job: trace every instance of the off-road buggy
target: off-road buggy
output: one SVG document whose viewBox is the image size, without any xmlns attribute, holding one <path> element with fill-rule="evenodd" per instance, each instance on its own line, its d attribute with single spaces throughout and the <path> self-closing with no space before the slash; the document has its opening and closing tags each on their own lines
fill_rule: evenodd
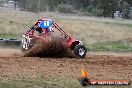
<svg viewBox="0 0 132 88">
<path fill-rule="evenodd" d="M 75 39 L 68 34 L 56 23 L 53 20 L 49 19 L 39 19 L 36 24 L 22 35 L 22 49 L 23 51 L 27 51 L 31 49 L 35 44 L 34 41 L 36 40 L 40 40 L 44 43 L 47 44 L 51 41 L 52 41 L 51 35 L 52 37 L 57 36 L 62 40 L 60 41 L 63 41 L 67 47 L 67 48 L 71 49 L 72 52 L 77 56 L 81 58 L 84 58 L 85 57 L 87 52 L 85 47 L 83 43 L 82 42 Z"/>
</svg>

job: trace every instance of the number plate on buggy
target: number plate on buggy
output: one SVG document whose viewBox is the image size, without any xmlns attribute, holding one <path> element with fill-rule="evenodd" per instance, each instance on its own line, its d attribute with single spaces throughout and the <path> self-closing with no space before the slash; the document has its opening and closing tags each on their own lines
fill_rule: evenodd
<svg viewBox="0 0 132 88">
<path fill-rule="evenodd" d="M 40 27 L 43 28 L 48 28 L 52 25 L 52 21 L 48 20 L 44 20 L 40 23 Z"/>
</svg>

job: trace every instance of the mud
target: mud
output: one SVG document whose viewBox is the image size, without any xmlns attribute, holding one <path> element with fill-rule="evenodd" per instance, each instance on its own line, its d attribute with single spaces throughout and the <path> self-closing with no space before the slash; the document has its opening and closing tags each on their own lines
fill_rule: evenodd
<svg viewBox="0 0 132 88">
<path fill-rule="evenodd" d="M 48 44 L 44 43 L 37 44 L 30 50 L 24 54 L 24 57 L 53 57 L 57 58 L 62 57 L 68 57 L 72 58 L 76 57 L 72 51 L 65 45 L 67 44 L 65 44 L 59 40 L 55 39 L 53 40 L 52 38 L 52 42 L 51 40 Z"/>
</svg>

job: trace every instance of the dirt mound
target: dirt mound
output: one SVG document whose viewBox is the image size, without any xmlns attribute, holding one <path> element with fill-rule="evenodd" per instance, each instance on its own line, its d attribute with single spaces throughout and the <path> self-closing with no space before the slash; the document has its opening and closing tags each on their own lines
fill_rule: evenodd
<svg viewBox="0 0 132 88">
<path fill-rule="evenodd" d="M 72 58 L 75 57 L 75 56 L 72 51 L 68 48 L 67 47 L 65 44 L 58 40 L 52 40 L 52 41 L 47 44 L 47 45 L 42 43 L 34 46 L 32 49 L 24 54 L 25 57 L 58 57 L 56 58 L 61 57 L 68 57 Z"/>
</svg>

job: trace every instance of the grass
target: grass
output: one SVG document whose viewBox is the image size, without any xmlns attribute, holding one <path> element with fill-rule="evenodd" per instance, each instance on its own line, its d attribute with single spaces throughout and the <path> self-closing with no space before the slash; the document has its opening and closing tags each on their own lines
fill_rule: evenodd
<svg viewBox="0 0 132 88">
<path fill-rule="evenodd" d="M 91 45 L 87 46 L 87 49 L 90 51 L 96 51 L 101 52 L 99 51 L 108 52 L 106 51 L 115 52 L 132 52 L 132 45 L 131 47 L 132 44 L 127 44 L 120 42 L 107 42 L 103 43 L 98 43 Z"/>
<path fill-rule="evenodd" d="M 71 79 L 64 77 L 66 78 L 59 77 L 55 76 L 57 77 L 42 75 L 37 76 L 39 77 L 33 78 L 24 78 L 14 79 L 10 79 L 4 78 L 0 80 L 0 88 L 85 88 L 81 86 L 78 79 Z M 88 88 L 98 88 L 96 87 L 101 88 L 129 88 L 132 86 L 88 86 Z"/>
<path fill-rule="evenodd" d="M 0 82 L 0 88 L 82 88 L 82 87 L 79 83 L 78 79 L 72 79 L 59 77 L 55 76 L 56 77 L 52 76 L 40 75 L 35 78 L 27 78 L 23 77 L 25 78 L 13 79 L 8 79 L 3 81 L 2 79 Z"/>
<path fill-rule="evenodd" d="M 126 24 L 114 22 L 113 23 L 105 22 L 104 23 L 112 26 L 116 26 L 125 27 L 131 30 L 132 30 L 132 24 Z"/>
<path fill-rule="evenodd" d="M 75 38 L 84 42 L 86 46 L 87 47 L 89 48 L 90 46 L 90 50 L 99 51 L 118 51 L 122 51 L 126 52 L 131 51 L 131 46 L 121 45 L 119 48 L 113 49 L 116 47 L 111 47 L 110 49 L 110 46 L 109 42 L 113 42 L 111 45 L 113 46 L 117 45 L 118 47 L 118 44 L 114 43 L 116 41 L 122 40 L 126 42 L 125 43 L 125 44 L 130 45 L 132 42 L 128 42 L 124 40 L 130 39 L 131 41 L 132 39 L 132 24 L 130 23 L 126 23 L 115 20 L 116 22 L 112 21 L 114 22 L 95 21 L 95 19 L 92 21 L 87 19 L 87 16 L 85 20 L 83 16 L 81 20 L 81 16 L 80 18 L 79 16 L 77 20 L 77 16 L 74 18 L 71 17 L 73 16 L 62 16 L 56 13 L 34 13 L 21 11 L 9 10 L 5 9 L 1 9 L 0 20 L 0 38 L 21 38 L 21 34 L 22 34 L 28 29 L 40 18 L 46 17 L 47 18 L 51 18 L 55 20 L 64 30 Z M 125 47 L 130 48 L 130 50 L 124 48 L 124 46 L 127 46 Z M 95 48 L 91 48 L 95 46 L 99 46 Z M 101 47 L 103 48 L 98 48 Z"/>
<path fill-rule="evenodd" d="M 16 34 L 0 34 L 0 38 L 9 39 L 13 39 L 11 38 L 15 39 L 19 39 L 20 37 L 20 35 Z"/>
</svg>

